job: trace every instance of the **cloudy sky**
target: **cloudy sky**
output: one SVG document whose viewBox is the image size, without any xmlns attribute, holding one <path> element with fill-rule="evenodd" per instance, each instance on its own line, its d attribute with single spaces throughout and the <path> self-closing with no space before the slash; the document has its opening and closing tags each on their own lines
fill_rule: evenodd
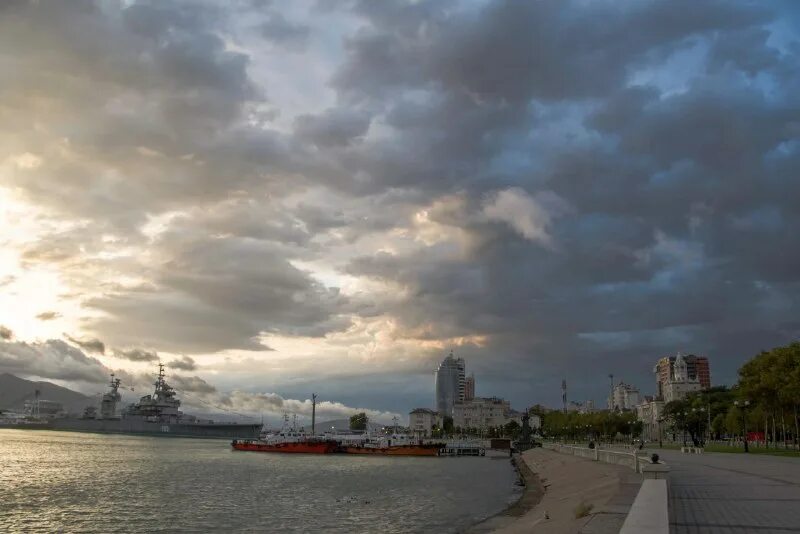
<svg viewBox="0 0 800 534">
<path fill-rule="evenodd" d="M 464 357 L 477 378 L 477 394 L 505 396 L 516 406 L 558 402 L 561 378 L 567 378 L 570 398 L 604 400 L 609 372 L 652 394 L 654 360 L 680 350 L 709 356 L 714 383 L 731 383 L 740 364 L 758 351 L 800 338 L 800 8 L 792 1 L 601 0 L 493 1 L 88 1 L 10 1 L 0 4 L 0 323 L 0 371 L 59 380 L 89 392 L 101 390 L 108 369 L 139 385 L 158 359 L 169 363 L 177 386 L 235 410 L 253 411 L 307 410 L 309 393 L 316 391 L 332 416 L 362 407 L 381 418 L 433 403 L 432 370 L 449 349 Z"/>
</svg>

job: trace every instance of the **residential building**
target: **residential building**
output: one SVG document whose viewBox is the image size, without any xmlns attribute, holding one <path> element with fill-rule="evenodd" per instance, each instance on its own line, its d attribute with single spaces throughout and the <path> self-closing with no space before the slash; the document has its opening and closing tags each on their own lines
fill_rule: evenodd
<svg viewBox="0 0 800 534">
<path fill-rule="evenodd" d="M 441 424 L 441 419 L 438 413 L 428 408 L 416 408 L 409 413 L 409 432 L 413 435 L 420 437 L 431 437 L 432 428 Z"/>
<path fill-rule="evenodd" d="M 608 410 L 634 410 L 639 403 L 639 390 L 635 387 L 620 380 L 619 384 L 615 385 L 608 399 Z"/>
<path fill-rule="evenodd" d="M 484 428 L 500 426 L 504 425 L 511 420 L 511 411 L 510 402 L 496 397 L 485 398 L 481 397 L 475 397 L 473 399 L 455 404 L 453 412 L 454 426 L 464 428 Z"/>
<path fill-rule="evenodd" d="M 662 370 L 660 366 L 665 359 L 661 359 L 656 369 L 659 382 L 659 390 L 660 398 L 666 402 L 684 399 L 688 393 L 702 390 L 703 387 L 699 379 L 698 372 L 697 359 L 693 360 L 693 375 L 689 371 L 689 365 L 686 358 L 679 352 L 674 360 L 670 360 L 671 376 L 665 382 L 661 382 Z"/>
<path fill-rule="evenodd" d="M 465 382 L 464 396 L 464 400 L 472 400 L 475 396 L 475 379 L 474 374 L 471 373 L 466 379 Z"/>
<path fill-rule="evenodd" d="M 695 380 L 699 382 L 701 389 L 707 389 L 711 387 L 710 368 L 708 358 L 691 354 L 684 356 L 679 353 L 677 356 L 665 357 L 659 359 L 654 369 L 656 375 L 657 385 L 657 397 L 661 398 L 665 398 L 665 385 L 674 379 L 674 365 L 678 356 L 681 356 L 686 365 L 687 376 L 691 381 Z"/>
<path fill-rule="evenodd" d="M 436 409 L 440 415 L 453 417 L 453 408 L 455 404 L 464 401 L 466 388 L 465 363 L 463 358 L 456 359 L 451 351 L 447 357 L 441 362 L 435 374 L 435 405 Z"/>
</svg>

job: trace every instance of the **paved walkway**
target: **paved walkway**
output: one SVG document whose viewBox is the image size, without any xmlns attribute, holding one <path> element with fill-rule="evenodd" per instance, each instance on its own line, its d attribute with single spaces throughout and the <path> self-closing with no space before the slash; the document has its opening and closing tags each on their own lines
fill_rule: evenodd
<svg viewBox="0 0 800 534">
<path fill-rule="evenodd" d="M 767 534 L 784 534 L 788 532 L 800 532 L 800 458 L 722 453 L 708 453 L 700 455 L 682 454 L 678 451 L 655 450 L 669 464 L 670 532 L 677 534 L 739 534 L 744 533 Z"/>
</svg>

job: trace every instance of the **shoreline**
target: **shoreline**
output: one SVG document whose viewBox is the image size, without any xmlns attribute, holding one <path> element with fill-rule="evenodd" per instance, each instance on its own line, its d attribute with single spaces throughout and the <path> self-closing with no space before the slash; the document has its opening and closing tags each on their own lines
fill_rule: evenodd
<svg viewBox="0 0 800 534">
<path fill-rule="evenodd" d="M 523 489 L 519 498 L 503 510 L 474 524 L 462 532 L 469 534 L 480 534 L 494 531 L 511 524 L 531 510 L 540 503 L 544 495 L 544 487 L 537 473 L 533 471 L 524 459 L 522 453 L 518 453 L 509 460 L 523 485 Z"/>
</svg>

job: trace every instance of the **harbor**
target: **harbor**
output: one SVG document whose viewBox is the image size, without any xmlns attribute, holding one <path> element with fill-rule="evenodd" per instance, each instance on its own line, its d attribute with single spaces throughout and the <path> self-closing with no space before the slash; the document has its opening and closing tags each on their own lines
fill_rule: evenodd
<svg viewBox="0 0 800 534">
<path fill-rule="evenodd" d="M 322 532 L 455 533 L 500 512 L 518 500 L 522 493 L 510 462 L 469 456 L 457 460 L 378 456 L 238 453 L 218 440 L 69 432 L 34 432 L 0 428 L 0 497 L 3 503 L 0 532 L 28 531 L 105 533 L 119 531 L 122 524 L 126 533 L 139 534 L 153 532 L 153 525 L 168 518 L 170 532 L 248 531 L 301 533 L 314 530 Z"/>
</svg>

